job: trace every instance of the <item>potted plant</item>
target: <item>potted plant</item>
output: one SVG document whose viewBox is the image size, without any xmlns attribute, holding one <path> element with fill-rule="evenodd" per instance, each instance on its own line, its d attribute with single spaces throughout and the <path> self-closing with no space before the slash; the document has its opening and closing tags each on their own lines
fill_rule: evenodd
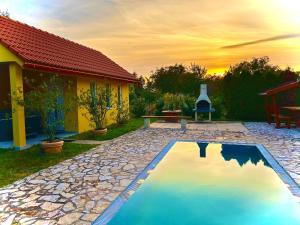
<svg viewBox="0 0 300 225">
<path fill-rule="evenodd" d="M 41 147 L 44 152 L 50 153 L 54 153 L 61 152 L 63 147 L 64 141 L 56 137 L 56 131 L 58 127 L 64 124 L 64 117 L 54 116 L 64 111 L 68 111 L 68 107 L 66 104 L 62 104 L 58 99 L 63 99 L 63 94 L 64 82 L 61 78 L 56 75 L 46 75 L 40 74 L 40 78 L 34 79 L 24 78 L 24 84 L 28 87 L 29 91 L 24 92 L 24 99 L 20 98 L 20 95 L 16 95 L 16 100 L 18 104 L 23 105 L 27 113 L 37 114 L 40 116 L 42 131 L 46 136 L 46 140 L 42 141 Z"/>
<path fill-rule="evenodd" d="M 81 114 L 88 119 L 91 123 L 91 126 L 95 128 L 93 132 L 98 135 L 103 135 L 107 133 L 107 128 L 105 122 L 105 118 L 108 111 L 113 107 L 112 102 L 112 96 L 111 91 L 106 88 L 102 86 L 97 86 L 95 85 L 93 89 L 83 90 L 82 89 L 78 98 L 77 102 L 80 108 L 85 112 Z"/>
<path fill-rule="evenodd" d="M 182 96 L 174 94 L 166 93 L 163 97 L 164 106 L 162 112 L 164 116 L 180 116 L 182 111 L 181 110 L 181 105 L 182 105 L 184 100 Z M 169 122 L 178 122 L 178 119 L 176 118 L 167 118 L 166 121 Z"/>
</svg>

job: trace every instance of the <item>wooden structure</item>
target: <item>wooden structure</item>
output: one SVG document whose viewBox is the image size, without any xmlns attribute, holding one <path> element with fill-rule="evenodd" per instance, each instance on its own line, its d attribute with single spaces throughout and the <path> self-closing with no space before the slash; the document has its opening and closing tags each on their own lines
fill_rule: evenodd
<svg viewBox="0 0 300 225">
<path fill-rule="evenodd" d="M 276 126 L 276 128 L 280 128 L 282 123 L 286 123 L 286 127 L 290 128 L 292 124 L 290 123 L 295 122 L 298 126 L 300 117 L 297 115 L 300 111 L 290 110 L 291 109 L 298 108 L 300 107 L 290 106 L 286 106 L 284 107 L 277 104 L 276 98 L 278 94 L 300 88 L 300 81 L 295 81 L 297 82 L 292 82 L 286 83 L 274 88 L 266 90 L 265 92 L 259 94 L 265 98 L 265 104 L 267 115 L 267 119 L 268 123 L 275 122 Z M 284 115 L 281 113 L 281 109 L 284 109 L 289 111 L 289 115 Z"/>
</svg>

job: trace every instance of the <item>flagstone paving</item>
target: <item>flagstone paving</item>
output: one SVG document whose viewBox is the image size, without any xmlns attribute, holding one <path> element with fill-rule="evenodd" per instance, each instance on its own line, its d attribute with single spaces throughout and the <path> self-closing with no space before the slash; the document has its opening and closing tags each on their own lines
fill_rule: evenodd
<svg viewBox="0 0 300 225">
<path fill-rule="evenodd" d="M 116 139 L 108 141 L 85 153 L 27 177 L 8 186 L 0 189 L 0 224 L 72 224 L 90 224 L 127 186 L 160 151 L 172 139 L 182 139 L 216 141 L 229 141 L 239 143 L 262 143 L 268 149 L 296 181 L 300 185 L 300 143 L 293 139 L 300 137 L 300 132 L 293 130 L 282 129 L 278 130 L 265 123 L 257 123 L 233 124 L 215 124 L 202 126 L 196 124 L 188 125 L 188 130 L 182 131 L 177 128 L 172 128 L 167 124 L 153 124 L 154 128 L 137 130 Z"/>
</svg>

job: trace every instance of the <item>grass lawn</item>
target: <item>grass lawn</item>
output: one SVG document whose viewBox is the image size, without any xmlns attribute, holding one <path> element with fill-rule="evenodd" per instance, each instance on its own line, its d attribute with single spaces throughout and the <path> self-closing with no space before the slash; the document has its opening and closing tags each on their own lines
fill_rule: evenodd
<svg viewBox="0 0 300 225">
<path fill-rule="evenodd" d="M 0 150 L 0 187 L 2 187 L 32 174 L 50 166 L 52 166 L 60 162 L 73 157 L 90 149 L 94 147 L 94 145 L 86 145 L 71 143 L 65 143 L 63 149 L 62 153 L 56 154 L 46 154 L 41 152 L 39 145 L 36 145 L 26 150 L 18 151 L 6 149 L 7 150 Z"/>
<path fill-rule="evenodd" d="M 136 130 L 142 127 L 144 123 L 144 119 L 142 118 L 136 118 L 129 120 L 126 124 L 120 125 L 115 125 L 108 127 L 108 131 L 107 134 L 100 136 L 96 135 L 92 132 L 91 131 L 82 133 L 71 137 L 69 138 L 73 138 L 79 140 L 96 140 L 100 141 L 109 140 L 113 139 L 129 132 L 132 131 Z"/>
</svg>

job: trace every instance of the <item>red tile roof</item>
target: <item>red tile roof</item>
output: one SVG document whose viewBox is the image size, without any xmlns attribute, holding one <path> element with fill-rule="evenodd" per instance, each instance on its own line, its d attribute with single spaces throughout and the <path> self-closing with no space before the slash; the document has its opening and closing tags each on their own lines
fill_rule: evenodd
<svg viewBox="0 0 300 225">
<path fill-rule="evenodd" d="M 0 42 L 24 61 L 24 68 L 35 68 L 48 71 L 54 71 L 69 74 L 80 74 L 103 77 L 132 81 L 136 81 L 135 77 L 110 59 L 100 52 L 49 33 L 33 27 L 5 17 L 0 16 Z"/>
<path fill-rule="evenodd" d="M 270 96 L 275 95 L 279 93 L 291 90 L 298 88 L 300 88 L 300 81 L 297 81 L 293 82 L 286 82 L 278 86 L 267 90 L 262 93 L 259 94 L 262 96 Z"/>
</svg>

